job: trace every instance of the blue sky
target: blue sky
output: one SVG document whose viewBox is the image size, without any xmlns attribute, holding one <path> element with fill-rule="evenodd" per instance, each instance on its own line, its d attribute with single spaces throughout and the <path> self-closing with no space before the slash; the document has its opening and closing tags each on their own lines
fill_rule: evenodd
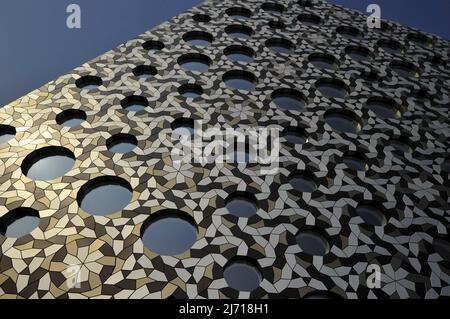
<svg viewBox="0 0 450 319">
<path fill-rule="evenodd" d="M 95 57 L 201 2 L 200 0 L 38 0 L 0 0 L 0 37 L 2 45 L 0 52 L 0 105 L 3 105 L 35 89 Z M 381 5 L 383 17 L 450 38 L 449 14 L 450 10 L 450 0 L 328 0 L 329 2 L 343 5 L 364 11 L 368 3 L 375 2 Z M 66 7 L 71 3 L 78 3 L 82 9 L 82 30 L 71 30 L 65 27 L 66 15 Z"/>
</svg>

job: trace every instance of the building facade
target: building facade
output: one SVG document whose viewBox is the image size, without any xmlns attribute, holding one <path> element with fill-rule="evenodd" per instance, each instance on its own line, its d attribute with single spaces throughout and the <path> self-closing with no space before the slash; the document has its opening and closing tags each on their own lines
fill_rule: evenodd
<svg viewBox="0 0 450 319">
<path fill-rule="evenodd" d="M 319 297 L 364 298 L 434 298 L 450 296 L 450 180 L 450 41 L 387 21 L 375 29 L 368 28 L 366 15 L 318 0 L 244 1 L 207 1 L 82 66 L 0 109 L 0 298 L 171 298 L 296 298 Z M 176 161 L 173 156 L 174 136 L 189 137 L 198 120 L 204 128 L 228 129 L 276 128 L 280 134 L 276 170 L 262 171 L 263 164 L 249 161 L 251 142 L 230 161 Z"/>
</svg>

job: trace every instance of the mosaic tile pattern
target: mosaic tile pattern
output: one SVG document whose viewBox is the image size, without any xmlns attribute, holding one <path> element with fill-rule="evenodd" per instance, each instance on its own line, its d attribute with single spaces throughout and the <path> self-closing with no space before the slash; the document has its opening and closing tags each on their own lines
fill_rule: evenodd
<svg viewBox="0 0 450 319">
<path fill-rule="evenodd" d="M 40 225 L 28 235 L 15 239 L 0 235 L 0 298 L 300 298 L 320 293 L 343 298 L 434 298 L 450 296 L 449 224 L 450 212 L 448 163 L 450 152 L 450 42 L 385 20 L 382 30 L 368 30 L 364 14 L 320 1 L 281 0 L 282 14 L 261 9 L 262 0 L 242 1 L 207 1 L 0 109 L 1 129 L 15 128 L 15 137 L 0 146 L 0 217 L 4 218 L 13 208 L 26 207 L 39 211 Z M 294 147 L 282 140 L 280 173 L 262 177 L 257 167 L 231 164 L 216 165 L 176 164 L 171 159 L 171 123 L 181 117 L 204 120 L 210 126 L 236 127 L 273 126 L 281 128 L 302 126 L 307 133 L 308 143 Z M 143 247 L 140 228 L 150 216 L 164 209 L 181 210 L 193 218 L 198 228 L 198 240 L 187 253 L 173 257 L 158 255 Z M 79 189 L 89 181 L 101 176 L 114 176 L 126 180 L 133 192 L 131 201 L 122 211 L 108 216 L 93 216 L 80 209 L 77 199 Z M 76 164 L 64 176 L 48 182 L 31 180 L 23 172 L 22 163 L 30 152 L 48 146 L 64 147 L 74 154 Z M 223 275 L 224 265 L 237 256 L 245 256 L 257 262 L 262 278 L 261 286 L 252 292 L 240 292 L 228 287 Z M 258 201 L 258 214 L 248 219 L 230 216 L 225 207 L 227 196 L 237 191 L 251 192 Z M 295 236 L 303 230 L 319 231 L 329 241 L 330 251 L 324 256 L 308 256 L 297 244 Z M 288 111 L 278 108 L 271 100 L 272 92 L 281 87 L 299 90 L 306 97 L 307 105 L 303 111 Z M 328 110 L 351 111 L 362 127 L 358 134 L 337 133 L 325 121 Z M 366 107 L 366 100 L 375 96 L 389 97 L 401 106 L 401 118 L 382 119 Z M 259 80 L 251 92 L 229 89 L 222 80 L 223 73 L 232 70 L 247 70 Z M 377 202 L 385 213 L 387 222 L 384 227 L 369 226 L 353 212 L 359 204 Z M 336 78 L 344 82 L 350 91 L 346 99 L 329 99 L 320 94 L 314 83 L 320 78 Z M 133 134 L 137 140 L 137 148 L 129 154 L 114 154 L 108 151 L 106 140 L 118 133 Z M 186 53 L 202 53 L 212 60 L 207 72 L 184 71 L 177 62 L 178 58 Z M 312 193 L 297 193 L 288 182 L 288 176 L 295 170 L 310 172 L 319 188 Z M 233 62 L 224 55 L 224 48 L 236 44 L 247 45 L 257 54 L 251 62 Z M 87 119 L 78 127 L 65 127 L 57 124 L 57 115 L 66 110 L 83 110 Z M 369 170 L 356 172 L 348 169 L 341 158 L 351 151 L 364 153 Z M 336 70 L 320 70 L 307 61 L 311 53 L 327 53 L 339 64 Z M 205 31 L 214 39 L 209 46 L 193 46 L 182 39 L 187 31 Z M 145 96 L 149 105 L 140 112 L 126 111 L 120 102 L 129 95 Z M 381 289 L 369 289 L 365 283 L 367 267 L 372 264 L 382 267 Z M 391 61 L 408 61 L 420 76 L 406 79 L 393 72 Z M 288 39 L 293 46 L 289 54 L 271 52 L 264 44 L 271 38 Z M 225 32 L 226 26 L 244 24 L 252 29 L 252 37 L 242 40 L 232 38 Z M 186 82 L 202 85 L 203 94 L 197 99 L 184 99 L 177 89 Z M 370 50 L 370 61 L 358 62 L 347 56 L 345 48 L 351 45 L 362 46 Z M 75 82 L 86 75 L 101 77 L 102 85 L 94 91 L 80 90 Z M 233 20 L 225 11 L 234 7 L 248 8 L 252 16 L 244 21 Z M 147 79 L 138 79 L 132 72 L 140 64 L 155 67 L 157 74 Z M 387 142 L 397 138 L 407 141 L 413 152 L 401 154 Z M 71 267 L 78 267 L 80 285 L 69 289 Z M 161 41 L 165 46 L 156 52 L 148 52 L 148 40 Z M 384 39 L 400 50 L 389 53 L 380 47 Z M 340 36 L 337 31 L 350 30 L 353 38 Z M 284 22 L 286 29 L 274 29 L 269 25 L 284 25 L 271 20 Z M 438 239 L 442 250 L 436 249 Z"/>
</svg>

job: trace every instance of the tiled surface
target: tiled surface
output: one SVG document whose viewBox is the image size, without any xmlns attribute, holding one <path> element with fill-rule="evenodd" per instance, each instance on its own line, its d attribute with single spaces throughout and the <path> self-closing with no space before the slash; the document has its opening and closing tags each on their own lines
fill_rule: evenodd
<svg viewBox="0 0 450 319">
<path fill-rule="evenodd" d="M 286 7 L 282 17 L 288 27 L 284 30 L 272 30 L 267 23 L 276 16 L 260 9 L 261 1 L 226 1 L 207 2 L 138 37 L 0 109 L 1 124 L 13 126 L 17 132 L 15 138 L 0 147 L 0 217 L 16 207 L 30 207 L 40 212 L 41 223 L 31 234 L 18 239 L 0 237 L 0 298 L 165 298 L 170 296 L 196 298 L 299 298 L 318 291 L 327 291 L 345 298 L 433 298 L 450 295 L 450 263 L 434 251 L 433 240 L 440 237 L 449 242 L 450 193 L 449 174 L 440 166 L 449 155 L 450 99 L 449 42 L 432 36 L 434 46 L 425 48 L 410 43 L 405 36 L 413 31 L 390 22 L 392 30 L 383 32 L 366 30 L 365 15 L 317 1 L 313 7 L 302 7 L 294 1 L 277 1 Z M 284 143 L 281 152 L 282 168 L 276 176 L 261 176 L 258 169 L 241 165 L 177 165 L 171 161 L 170 124 L 179 117 L 202 119 L 212 126 L 305 126 L 309 143 L 293 148 Z M 183 210 L 194 218 L 199 230 L 198 240 L 189 252 L 175 257 L 159 256 L 144 248 L 140 237 L 141 225 L 152 214 L 166 208 Z M 79 189 L 89 180 L 104 175 L 121 177 L 133 188 L 133 199 L 123 211 L 109 216 L 91 216 L 80 209 L 76 199 Z M 75 167 L 63 177 L 49 182 L 35 182 L 22 174 L 21 163 L 30 152 L 50 145 L 62 146 L 72 151 L 76 159 Z M 223 276 L 223 266 L 235 256 L 249 256 L 259 263 L 263 278 L 260 288 L 249 294 L 228 288 Z M 226 197 L 237 190 L 252 192 L 259 201 L 258 215 L 247 220 L 228 216 L 224 207 Z M 304 255 L 294 238 L 298 231 L 311 227 L 322 230 L 331 244 L 331 251 L 324 257 Z M 324 123 L 323 114 L 331 108 L 352 110 L 363 122 L 360 134 L 339 134 Z M 270 101 L 270 94 L 279 87 L 297 88 L 309 99 L 303 112 L 284 112 Z M 252 17 L 244 23 L 253 29 L 253 37 L 244 41 L 231 39 L 224 31 L 227 25 L 238 23 L 224 13 L 232 6 L 244 6 L 251 9 Z M 364 106 L 367 98 L 380 95 L 394 98 L 404 109 L 401 119 L 380 120 Z M 386 227 L 370 227 L 352 213 L 352 208 L 365 201 L 377 201 L 389 213 Z M 330 76 L 343 80 L 352 91 L 346 100 L 330 100 L 320 95 L 313 85 L 317 79 Z M 233 69 L 245 69 L 259 78 L 256 88 L 250 92 L 231 90 L 222 82 L 222 74 Z M 311 194 L 293 193 L 286 177 L 295 169 L 307 170 L 315 176 L 319 189 Z M 177 65 L 178 56 L 192 52 L 202 52 L 214 61 L 207 72 L 186 72 Z M 138 138 L 138 148 L 131 154 L 112 154 L 107 150 L 106 140 L 116 133 L 130 133 Z M 344 152 L 358 149 L 364 152 L 369 164 L 368 172 L 353 173 L 341 163 Z M 229 61 L 222 52 L 227 46 L 236 43 L 246 44 L 256 52 L 254 61 L 247 63 Z M 87 119 L 79 128 L 65 128 L 55 122 L 56 115 L 67 109 L 81 109 L 87 113 Z M 335 56 L 341 64 L 336 71 L 321 71 L 309 63 L 307 57 L 313 52 L 326 52 Z M 421 70 L 420 79 L 403 79 L 389 69 L 389 62 L 400 59 L 410 61 Z M 373 61 L 360 65 L 345 55 L 344 47 L 357 42 L 373 51 Z M 204 30 L 215 38 L 208 47 L 193 47 L 182 40 L 182 35 L 189 30 Z M 263 43 L 272 37 L 287 38 L 295 44 L 295 50 L 289 55 L 271 53 Z M 142 112 L 126 112 L 119 102 L 130 94 L 147 96 L 150 105 Z M 201 84 L 205 92 L 199 100 L 185 100 L 177 94 L 177 87 L 186 82 Z M 369 290 L 364 283 L 368 264 L 380 264 L 383 273 L 381 288 Z M 83 75 L 98 75 L 104 83 L 97 91 L 87 92 L 76 88 L 75 81 Z M 386 142 L 403 134 L 415 149 L 410 155 L 395 154 Z M 388 54 L 376 45 L 381 38 L 394 38 L 405 46 L 404 54 Z M 146 63 L 157 68 L 159 74 L 149 80 L 138 80 L 132 73 L 133 67 Z M 363 31 L 362 39 L 348 40 L 336 34 L 335 29 L 342 25 L 352 25 Z M 81 287 L 69 289 L 65 273 L 70 265 L 81 266 Z M 302 12 L 310 12 L 321 17 L 324 24 L 318 27 L 308 27 L 295 19 Z M 414 103 L 409 90 L 421 87 L 432 97 L 422 106 Z M 149 39 L 161 40 L 166 46 L 161 52 L 149 53 L 141 45 Z M 369 66 L 378 70 L 380 81 L 364 81 L 358 73 Z M 213 19 L 207 23 L 194 22 L 193 13 L 206 13 Z M 446 65 L 433 67 L 428 58 L 440 54 Z M 324 40 L 313 39 L 320 33 Z"/>
</svg>

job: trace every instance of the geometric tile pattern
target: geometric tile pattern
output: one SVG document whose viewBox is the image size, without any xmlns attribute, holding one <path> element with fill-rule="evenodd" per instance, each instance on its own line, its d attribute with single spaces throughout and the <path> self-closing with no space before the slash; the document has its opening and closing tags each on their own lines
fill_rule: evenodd
<svg viewBox="0 0 450 319">
<path fill-rule="evenodd" d="M 367 29 L 366 15 L 321 1 L 281 0 L 264 8 L 262 0 L 240 1 L 223 0 L 206 2 L 145 33 L 0 109 L 1 130 L 16 129 L 14 138 L 0 145 L 0 218 L 19 207 L 29 207 L 39 212 L 40 226 L 29 234 L 16 239 L 0 235 L 0 298 L 301 298 L 318 292 L 345 298 L 433 298 L 450 296 L 450 262 L 448 258 L 450 209 L 450 174 L 445 168 L 450 152 L 450 41 L 384 20 L 380 30 Z M 171 122 L 182 117 L 204 121 L 209 126 L 248 128 L 254 126 L 303 127 L 308 137 L 307 144 L 292 146 L 282 139 L 280 172 L 275 175 L 260 175 L 258 167 L 228 164 L 175 164 L 171 158 Z M 198 226 L 198 239 L 188 252 L 176 256 L 160 256 L 145 248 L 141 239 L 141 227 L 149 216 L 164 209 L 178 209 L 190 215 Z M 106 216 L 92 216 L 80 208 L 76 196 L 83 185 L 99 176 L 115 176 L 127 181 L 133 193 L 130 203 L 120 212 Z M 64 176 L 51 181 L 35 181 L 23 174 L 22 163 L 30 152 L 48 146 L 61 146 L 74 153 L 75 165 Z M 258 262 L 262 278 L 259 288 L 251 292 L 240 292 L 227 286 L 223 273 L 224 265 L 237 256 L 246 256 Z M 257 215 L 247 219 L 230 216 L 225 208 L 226 197 L 237 190 L 254 194 L 259 204 Z M 330 243 L 330 250 L 325 256 L 308 256 L 297 244 L 295 235 L 303 229 L 320 230 Z M 303 111 L 289 111 L 276 107 L 270 95 L 279 88 L 297 89 L 308 101 Z M 357 134 L 336 132 L 324 119 L 330 110 L 351 111 L 362 128 Z M 401 107 L 401 118 L 382 119 L 366 107 L 367 100 L 374 97 L 390 98 Z M 376 202 L 387 215 L 385 227 L 368 226 L 354 211 L 359 204 Z M 258 79 L 252 91 L 230 89 L 223 81 L 222 76 L 229 70 L 246 70 Z M 107 150 L 106 140 L 118 133 L 133 134 L 137 139 L 137 149 L 129 154 L 114 154 Z M 325 78 L 340 79 L 350 91 L 346 98 L 329 99 L 317 90 L 316 81 Z M 296 193 L 287 181 L 291 173 L 297 170 L 310 172 L 319 187 L 312 193 Z M 185 71 L 177 62 L 180 56 L 193 53 L 206 55 L 212 61 L 207 72 Z M 256 53 L 251 62 L 233 62 L 224 55 L 225 48 L 236 44 L 245 45 Z M 70 128 L 57 124 L 57 115 L 66 110 L 82 110 L 87 118 L 80 126 Z M 355 172 L 347 168 L 341 158 L 350 151 L 364 153 L 368 170 Z M 122 100 L 130 95 L 145 96 L 149 105 L 139 112 L 126 111 L 121 105 Z M 213 38 L 209 46 L 193 46 L 182 38 L 187 31 L 204 31 Z M 380 289 L 369 289 L 365 284 L 367 267 L 371 264 L 380 265 L 382 272 Z M 338 66 L 333 70 L 316 68 L 307 58 L 314 53 L 331 55 Z M 293 44 L 289 53 L 274 53 L 266 45 L 266 40 L 284 38 Z M 185 83 L 198 84 L 204 90 L 200 98 L 181 97 L 177 89 Z M 101 78 L 102 84 L 95 91 L 80 90 L 76 81 L 88 75 Z M 253 34 L 247 39 L 234 39 L 224 30 L 235 24 L 250 27 Z M 81 285 L 68 289 L 66 273 L 69 265 L 79 265 Z M 369 50 L 370 61 L 356 61 L 347 54 L 350 46 L 361 46 Z M 244 21 L 234 20 L 225 11 L 236 7 L 250 9 L 251 16 Z M 140 79 L 132 73 L 135 68 L 144 65 L 154 67 L 158 73 L 148 79 Z M 394 139 L 404 141 L 412 148 L 412 152 L 398 153 L 388 142 Z M 394 71 L 397 64 L 401 70 L 413 70 L 417 75 L 406 79 Z M 163 44 L 158 51 L 149 51 L 150 40 Z M 435 249 L 438 238 L 448 255 Z M 285 29 L 272 28 L 280 19 Z M 389 45 L 398 51 L 381 49 Z"/>
</svg>

